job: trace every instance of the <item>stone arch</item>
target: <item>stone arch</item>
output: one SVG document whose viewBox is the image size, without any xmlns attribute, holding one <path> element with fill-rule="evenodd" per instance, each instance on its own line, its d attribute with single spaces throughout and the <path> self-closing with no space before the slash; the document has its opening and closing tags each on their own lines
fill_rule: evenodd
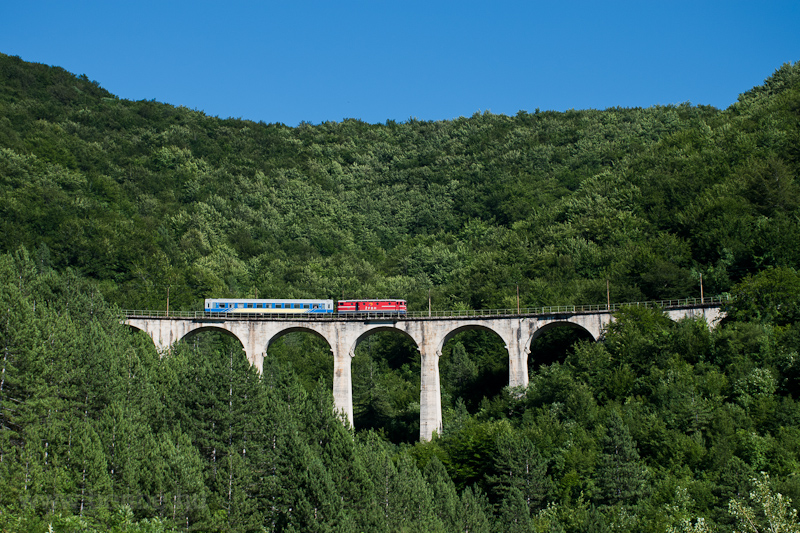
<svg viewBox="0 0 800 533">
<path fill-rule="evenodd" d="M 162 354 L 168 347 L 163 346 L 158 343 L 155 339 L 152 333 L 145 327 L 143 325 L 133 324 L 126 322 L 122 322 L 123 326 L 127 327 L 131 335 L 136 334 L 142 334 L 146 335 L 149 339 L 155 350 L 157 354 Z"/>
<path fill-rule="evenodd" d="M 353 356 L 358 345 L 365 339 L 371 335 L 377 333 L 384 332 L 399 333 L 411 340 L 414 344 L 417 350 L 420 351 L 420 342 L 414 335 L 407 331 L 390 325 L 375 325 L 365 329 L 357 335 L 353 341 L 352 346 L 349 347 L 349 355 Z"/>
<path fill-rule="evenodd" d="M 591 336 L 594 341 L 599 340 L 591 331 L 582 325 L 568 320 L 559 320 L 557 321 L 549 322 L 535 330 L 528 341 L 527 348 L 530 348 L 533 342 L 544 333 L 558 327 L 569 327 L 575 329 L 579 329 Z"/>
<path fill-rule="evenodd" d="M 509 330 L 504 332 L 493 323 L 474 322 L 458 325 L 450 329 L 438 340 L 436 350 L 440 372 L 442 390 L 461 397 L 470 411 L 475 412 L 482 398 L 500 393 L 509 383 L 512 361 L 516 346 Z M 464 374 L 450 374 L 456 363 L 453 345 L 448 346 L 448 342 L 455 341 L 458 336 L 470 332 L 489 334 L 484 337 L 471 337 L 459 339 L 472 357 L 468 356 L 470 362 L 465 364 L 474 366 L 474 381 L 460 382 L 454 379 Z M 495 356 L 488 359 L 475 360 L 473 348 L 477 345 L 471 344 L 470 340 L 479 342 L 480 350 Z M 455 366 L 462 370 L 470 366 Z"/>
<path fill-rule="evenodd" d="M 202 325 L 185 331 L 179 338 L 175 339 L 175 343 L 185 340 L 189 340 L 194 336 L 200 333 L 211 332 L 218 332 L 233 338 L 239 342 L 244 350 L 246 346 L 242 339 L 231 330 L 223 327 L 212 325 Z"/>
<path fill-rule="evenodd" d="M 423 355 L 419 340 L 420 335 L 413 328 L 401 329 L 390 323 L 362 323 L 357 327 L 352 328 L 349 335 L 342 339 L 341 349 L 351 367 L 350 397 L 349 401 L 351 421 L 355 427 L 383 428 L 389 438 L 399 438 L 403 440 L 414 436 L 411 432 L 418 433 L 419 429 L 413 426 L 420 423 L 423 409 L 421 399 L 419 405 L 420 414 L 414 414 L 417 398 L 402 404 L 404 416 L 392 424 L 386 425 L 382 416 L 375 416 L 381 414 L 381 403 L 375 403 L 371 391 L 361 396 L 357 393 L 372 390 L 376 385 L 371 379 L 380 379 L 373 371 L 372 361 L 374 356 L 367 348 L 367 342 L 375 335 L 383 338 L 377 343 L 390 350 L 380 352 L 382 356 L 387 356 L 388 372 L 398 372 L 400 368 L 407 365 L 413 369 L 414 377 L 409 379 L 410 383 L 404 385 L 406 394 L 421 394 L 424 387 Z M 418 376 L 420 382 L 412 383 Z M 418 386 L 418 392 L 411 392 Z"/>
<path fill-rule="evenodd" d="M 294 326 L 279 330 L 269 337 L 266 342 L 265 351 L 267 351 L 272 344 L 285 335 L 293 333 L 309 333 L 325 341 L 331 351 L 333 352 L 334 346 L 329 338 L 319 331 L 310 327 L 302 326 Z"/>
<path fill-rule="evenodd" d="M 137 331 L 142 331 L 146 332 L 144 328 L 127 322 L 122 322 L 122 325 L 127 326 L 130 330 Z"/>
<path fill-rule="evenodd" d="M 580 332 L 585 336 L 589 338 L 594 342 L 600 340 L 593 333 L 582 324 L 569 320 L 555 320 L 545 324 L 533 331 L 525 346 L 526 360 L 526 368 L 530 369 L 532 364 L 542 364 L 541 361 L 536 361 L 536 355 L 534 351 L 534 346 L 537 340 L 541 338 L 543 334 L 561 328 L 575 330 Z"/>
<path fill-rule="evenodd" d="M 504 343 L 507 350 L 511 339 L 504 338 L 501 332 L 488 325 L 480 323 L 468 324 L 460 325 L 446 332 L 442 337 L 441 341 L 437 343 L 436 354 L 441 355 L 444 345 L 456 335 L 469 331 L 488 331 L 498 336 Z"/>
</svg>

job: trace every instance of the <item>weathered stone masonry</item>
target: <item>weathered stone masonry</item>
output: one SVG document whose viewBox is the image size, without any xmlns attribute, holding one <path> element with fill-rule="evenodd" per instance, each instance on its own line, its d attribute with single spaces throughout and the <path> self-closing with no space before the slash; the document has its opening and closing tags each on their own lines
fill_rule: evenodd
<svg viewBox="0 0 800 533">
<path fill-rule="evenodd" d="M 412 338 L 420 352 L 421 361 L 420 418 L 420 440 L 430 440 L 434 432 L 442 432 L 441 391 L 439 360 L 444 344 L 456 334 L 470 330 L 480 329 L 495 332 L 503 341 L 508 351 L 509 361 L 509 387 L 524 387 L 528 386 L 528 360 L 532 343 L 541 334 L 551 328 L 564 325 L 583 328 L 597 341 L 613 317 L 607 310 L 594 312 L 512 316 L 429 318 L 380 318 L 360 319 L 331 317 L 291 319 L 276 319 L 268 317 L 226 318 L 191 318 L 132 316 L 125 319 L 124 323 L 146 332 L 153 340 L 160 351 L 167 351 L 171 345 L 189 335 L 201 331 L 221 331 L 234 336 L 240 341 L 250 363 L 261 373 L 269 345 L 282 335 L 292 332 L 311 332 L 325 339 L 331 348 L 334 360 L 333 391 L 335 406 L 353 425 L 353 416 L 351 361 L 357 345 L 370 334 L 380 331 L 398 331 Z M 669 317 L 674 320 L 689 316 L 703 316 L 709 325 L 714 325 L 721 316 L 719 306 L 695 306 L 666 310 Z"/>
</svg>

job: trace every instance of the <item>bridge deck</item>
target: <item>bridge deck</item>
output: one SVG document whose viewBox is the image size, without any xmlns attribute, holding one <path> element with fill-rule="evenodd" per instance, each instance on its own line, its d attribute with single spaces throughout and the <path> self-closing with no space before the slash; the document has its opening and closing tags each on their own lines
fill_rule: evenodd
<svg viewBox="0 0 800 533">
<path fill-rule="evenodd" d="M 201 311 L 121 310 L 125 318 L 153 318 L 208 320 L 282 321 L 291 320 L 317 322 L 342 321 L 389 320 L 395 321 L 444 320 L 470 318 L 474 319 L 551 317 L 561 315 L 572 315 L 606 313 L 612 313 L 626 307 L 660 308 L 665 310 L 713 307 L 717 307 L 729 301 L 729 296 L 694 298 L 657 301 L 635 302 L 608 305 L 549 306 L 533 308 L 473 310 L 425 311 L 411 311 L 403 314 L 397 313 L 341 313 L 319 314 L 287 313 L 256 314 L 250 313 L 210 313 Z"/>
</svg>

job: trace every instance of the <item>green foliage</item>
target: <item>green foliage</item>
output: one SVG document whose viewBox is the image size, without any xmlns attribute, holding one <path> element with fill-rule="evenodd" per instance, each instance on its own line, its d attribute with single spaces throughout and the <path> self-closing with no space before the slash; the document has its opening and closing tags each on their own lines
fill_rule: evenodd
<svg viewBox="0 0 800 533">
<path fill-rule="evenodd" d="M 800 523 L 797 517 L 797 510 L 790 507 L 792 503 L 779 493 L 775 493 L 771 488 L 768 474 L 762 472 L 761 476 L 753 479 L 754 490 L 750 494 L 750 499 L 756 507 L 755 509 L 747 505 L 744 501 L 737 499 L 732 499 L 729 504 L 729 511 L 735 518 L 737 522 L 737 530 L 746 533 L 757 533 L 761 531 L 795 533 L 800 531 Z"/>
<path fill-rule="evenodd" d="M 785 65 L 764 84 L 771 90 L 754 90 L 728 111 L 689 106 L 536 113 L 508 117 L 485 114 L 448 122 L 371 125 L 353 121 L 296 127 L 211 118 L 199 112 L 148 101 L 132 102 L 114 98 L 93 82 L 51 68 L 0 55 L 2 125 L 0 139 L 0 250 L 12 251 L 21 243 L 34 250 L 46 245 L 53 267 L 71 266 L 104 283 L 105 297 L 127 308 L 165 308 L 168 286 L 173 309 L 194 309 L 205 296 L 272 295 L 290 297 L 405 297 L 414 309 L 425 309 L 430 289 L 434 307 L 516 307 L 516 286 L 520 287 L 521 306 L 604 302 L 606 279 L 616 301 L 682 297 L 698 293 L 698 273 L 704 273 L 707 291 L 722 292 L 747 274 L 766 267 L 797 264 L 797 152 L 797 65 Z"/>
<path fill-rule="evenodd" d="M 606 436 L 603 443 L 603 451 L 599 458 L 596 483 L 598 488 L 597 501 L 609 505 L 621 504 L 628 505 L 634 504 L 646 494 L 647 472 L 646 467 L 641 463 L 638 451 L 627 427 L 616 412 L 612 411 L 608 419 L 608 427 Z"/>
<path fill-rule="evenodd" d="M 800 318 L 798 312 L 800 125 L 800 64 L 787 64 L 725 111 L 687 104 L 648 108 L 476 115 L 451 121 L 368 124 L 353 120 L 295 127 L 221 119 L 152 101 L 121 101 L 84 77 L 0 54 L 0 482 L 0 528 L 12 531 L 144 531 L 193 530 L 216 531 L 507 531 L 727 531 L 797 526 L 791 511 L 775 488 L 797 500 L 800 457 Z M 412 342 L 380 333 L 363 340 L 353 360 L 355 435 L 336 418 L 332 409 L 330 347 L 315 337 L 289 334 L 271 345 L 260 376 L 250 368 L 238 344 L 214 331 L 195 335 L 160 358 L 149 339 L 120 327 L 114 307 L 197 310 L 205 296 L 400 297 L 419 310 L 467 309 L 606 303 L 608 287 L 613 303 L 700 295 L 701 274 L 705 295 L 731 294 L 726 320 L 715 327 L 695 319 L 674 323 L 658 309 L 630 306 L 619 310 L 600 343 L 555 328 L 532 343 L 529 389 L 522 395 L 507 389 L 508 357 L 503 341 L 490 332 L 465 331 L 444 345 L 440 360 L 445 431 L 431 443 L 418 443 L 419 359 Z"/>
<path fill-rule="evenodd" d="M 793 268 L 783 267 L 778 267 L 765 270 L 753 276 L 749 276 L 736 286 L 732 294 L 732 301 L 727 311 L 730 318 L 742 321 L 755 321 L 783 326 L 797 322 L 800 318 L 800 276 Z"/>
</svg>

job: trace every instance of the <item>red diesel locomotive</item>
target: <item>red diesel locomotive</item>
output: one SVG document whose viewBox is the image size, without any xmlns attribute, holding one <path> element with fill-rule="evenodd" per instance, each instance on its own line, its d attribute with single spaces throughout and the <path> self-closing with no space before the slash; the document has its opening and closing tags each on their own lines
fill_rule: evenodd
<svg viewBox="0 0 800 533">
<path fill-rule="evenodd" d="M 406 300 L 376 299 L 371 299 L 367 300 L 339 300 L 337 303 L 337 313 L 366 313 L 379 314 L 383 313 L 388 314 L 405 314 L 407 310 Z"/>
</svg>

